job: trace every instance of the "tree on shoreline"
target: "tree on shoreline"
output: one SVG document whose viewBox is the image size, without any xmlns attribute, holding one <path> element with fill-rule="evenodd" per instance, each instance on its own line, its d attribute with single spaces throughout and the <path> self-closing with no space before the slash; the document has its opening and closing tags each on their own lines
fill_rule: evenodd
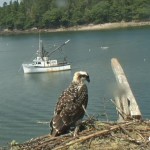
<svg viewBox="0 0 150 150">
<path fill-rule="evenodd" d="M 150 0 L 75 0 L 77 1 L 71 0 L 21 0 L 20 3 L 16 0 L 14 1 L 10 0 L 10 2 L 8 5 L 5 1 L 2 8 L 0 6 L 0 29 L 5 29 L 7 28 L 12 30 L 15 29 L 23 30 L 32 28 L 36 27 L 40 29 L 45 28 L 50 28 L 69 27 L 79 25 L 104 23 L 126 21 L 126 22 L 135 20 L 138 21 L 150 21 Z"/>
</svg>

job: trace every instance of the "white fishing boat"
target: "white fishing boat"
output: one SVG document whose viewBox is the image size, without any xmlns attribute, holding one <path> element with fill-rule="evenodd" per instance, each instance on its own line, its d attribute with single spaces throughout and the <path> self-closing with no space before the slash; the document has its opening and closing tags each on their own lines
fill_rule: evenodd
<svg viewBox="0 0 150 150">
<path fill-rule="evenodd" d="M 60 62 L 58 60 L 54 59 L 55 60 L 51 59 L 50 60 L 50 56 L 55 52 L 58 50 L 59 50 L 71 40 L 68 40 L 61 45 L 59 46 L 51 52 L 50 53 L 44 50 L 43 44 L 42 41 L 43 40 L 39 40 L 39 49 L 38 49 L 36 54 L 37 56 L 33 61 L 32 63 L 25 63 L 27 64 L 23 63 L 22 65 L 24 73 L 35 73 L 48 72 L 52 72 L 61 71 L 70 70 L 71 68 L 71 64 L 67 62 L 66 58 L 64 58 L 64 60 Z"/>
</svg>

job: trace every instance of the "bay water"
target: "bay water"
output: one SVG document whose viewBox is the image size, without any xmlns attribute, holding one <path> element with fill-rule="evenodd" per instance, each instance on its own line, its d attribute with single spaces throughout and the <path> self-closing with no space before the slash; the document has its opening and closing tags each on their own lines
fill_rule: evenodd
<svg viewBox="0 0 150 150">
<path fill-rule="evenodd" d="M 127 77 L 134 95 L 141 110 L 144 119 L 150 118 L 150 40 L 150 27 L 145 28 L 137 28 L 123 29 L 99 31 L 62 32 L 54 33 L 44 33 L 40 35 L 46 50 L 51 51 L 55 46 L 64 42 L 70 40 L 68 44 L 64 46 L 62 50 L 52 56 L 52 58 L 56 58 L 60 59 L 61 56 L 67 56 L 68 61 L 71 62 L 72 70 L 69 71 L 50 73 L 24 74 L 22 69 L 21 64 L 27 62 L 32 61 L 38 48 L 39 34 L 7 35 L 0 35 L 0 147 L 14 140 L 21 142 L 43 135 L 50 133 L 49 125 L 44 122 L 49 122 L 52 117 L 54 108 L 62 91 L 68 87 L 72 79 L 74 72 L 82 70 L 87 71 L 90 76 L 91 82 L 87 84 L 89 92 L 89 101 L 87 110 L 89 115 L 93 115 L 99 119 L 104 121 L 106 120 L 115 121 L 117 120 L 117 116 L 114 104 L 109 100 L 114 98 L 113 94 L 116 89 L 116 81 L 111 66 L 111 58 L 117 58 L 121 64 Z"/>
</svg>

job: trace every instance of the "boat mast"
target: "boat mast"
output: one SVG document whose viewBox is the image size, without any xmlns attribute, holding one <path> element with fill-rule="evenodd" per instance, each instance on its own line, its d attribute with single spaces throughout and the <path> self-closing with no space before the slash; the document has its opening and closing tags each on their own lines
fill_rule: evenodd
<svg viewBox="0 0 150 150">
<path fill-rule="evenodd" d="M 41 50 L 40 47 L 40 31 L 39 34 L 39 52 Z"/>
<path fill-rule="evenodd" d="M 40 31 L 39 33 L 39 47 L 37 51 L 38 58 L 39 56 L 40 58 L 41 56 L 42 60 L 45 55 L 44 47 L 43 46 L 43 42 L 40 38 Z"/>
</svg>

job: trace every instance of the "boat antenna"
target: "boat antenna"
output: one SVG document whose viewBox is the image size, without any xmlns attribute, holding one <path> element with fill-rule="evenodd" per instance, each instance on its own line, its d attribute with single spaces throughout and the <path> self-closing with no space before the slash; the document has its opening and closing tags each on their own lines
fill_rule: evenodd
<svg viewBox="0 0 150 150">
<path fill-rule="evenodd" d="M 52 55 L 54 52 L 61 48 L 69 42 L 71 41 L 69 40 L 68 40 L 62 44 L 51 52 L 46 56 L 48 56 Z"/>
</svg>

